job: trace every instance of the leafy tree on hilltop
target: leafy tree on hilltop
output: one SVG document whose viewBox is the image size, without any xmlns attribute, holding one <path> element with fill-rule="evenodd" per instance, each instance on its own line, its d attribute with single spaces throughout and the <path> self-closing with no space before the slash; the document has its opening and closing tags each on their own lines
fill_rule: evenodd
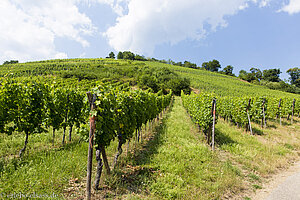
<svg viewBox="0 0 300 200">
<path fill-rule="evenodd" d="M 123 59 L 123 53 L 121 52 L 119 52 L 117 56 L 117 59 Z"/>
<path fill-rule="evenodd" d="M 187 62 L 186 60 L 182 66 L 184 67 L 197 69 L 197 65 L 188 61 Z"/>
<path fill-rule="evenodd" d="M 18 60 L 12 60 L 8 61 L 6 61 L 2 64 L 4 65 L 9 64 L 14 64 L 18 63 Z"/>
<path fill-rule="evenodd" d="M 124 51 L 123 54 L 123 59 L 132 60 L 136 59 L 135 58 L 135 56 L 132 52 L 128 51 Z"/>
<path fill-rule="evenodd" d="M 246 80 L 246 77 L 248 73 L 244 70 L 240 70 L 239 73 L 238 79 L 239 78 L 245 80 Z"/>
<path fill-rule="evenodd" d="M 256 80 L 259 81 L 262 79 L 262 75 L 263 75 L 260 69 L 256 68 L 251 68 L 250 71 Z"/>
<path fill-rule="evenodd" d="M 290 79 L 292 85 L 297 85 L 295 86 L 300 87 L 300 68 L 296 67 L 297 68 L 292 68 L 288 70 L 287 71 L 287 72 L 290 76 L 289 80 Z"/>
<path fill-rule="evenodd" d="M 279 82 L 282 80 L 279 77 L 280 73 L 281 73 L 280 69 L 268 69 L 270 70 L 265 70 L 263 71 L 263 75 L 262 79 L 267 81 L 274 82 Z"/>
<path fill-rule="evenodd" d="M 221 67 L 220 63 L 218 62 L 220 61 L 218 61 L 214 59 L 214 60 L 208 62 L 204 62 L 202 65 L 203 68 L 210 71 L 214 72 L 218 72 L 218 71 Z"/>
<path fill-rule="evenodd" d="M 109 58 L 115 59 L 115 55 L 114 52 L 110 52 L 109 55 L 108 59 Z"/>
<path fill-rule="evenodd" d="M 229 65 L 223 69 L 222 72 L 224 74 L 231 76 L 235 76 L 233 73 L 233 67 L 230 65 Z"/>
<path fill-rule="evenodd" d="M 239 72 L 239 76 L 238 77 L 248 82 L 251 82 L 258 81 L 257 78 L 256 78 L 254 73 L 249 73 L 244 70 L 242 70 Z"/>
<path fill-rule="evenodd" d="M 147 59 L 144 57 L 137 54 L 136 54 L 134 58 L 134 60 L 146 61 Z"/>
</svg>

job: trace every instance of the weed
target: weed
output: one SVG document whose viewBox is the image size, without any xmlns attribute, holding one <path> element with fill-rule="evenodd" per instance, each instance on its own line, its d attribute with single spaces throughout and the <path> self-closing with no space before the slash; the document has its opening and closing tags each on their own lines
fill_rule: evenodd
<svg viewBox="0 0 300 200">
<path fill-rule="evenodd" d="M 262 189 L 262 186 L 255 184 L 252 185 L 254 189 Z"/>
</svg>

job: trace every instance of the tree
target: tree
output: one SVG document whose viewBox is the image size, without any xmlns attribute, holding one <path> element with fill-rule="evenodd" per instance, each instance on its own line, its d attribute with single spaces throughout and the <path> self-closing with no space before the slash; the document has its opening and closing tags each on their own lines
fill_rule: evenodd
<svg viewBox="0 0 300 200">
<path fill-rule="evenodd" d="M 18 63 L 18 60 L 12 60 L 8 61 L 6 61 L 2 64 L 4 65 L 9 64 L 14 64 Z"/>
<path fill-rule="evenodd" d="M 246 79 L 248 73 L 244 70 L 240 70 L 239 72 L 239 76 L 238 77 L 243 80 L 247 80 Z"/>
<path fill-rule="evenodd" d="M 258 82 L 259 81 L 262 79 L 262 73 L 260 69 L 256 68 L 251 68 L 250 71 Z"/>
<path fill-rule="evenodd" d="M 192 68 L 197 69 L 197 65 L 188 61 L 184 61 L 183 67 Z"/>
<path fill-rule="evenodd" d="M 135 56 L 132 52 L 128 51 L 124 51 L 123 54 L 123 59 L 132 60 L 134 60 Z"/>
<path fill-rule="evenodd" d="M 119 52 L 117 56 L 117 59 L 123 59 L 123 53 L 121 52 Z"/>
<path fill-rule="evenodd" d="M 147 59 L 144 57 L 137 54 L 136 54 L 134 58 L 134 60 L 146 61 Z"/>
<path fill-rule="evenodd" d="M 109 55 L 108 59 L 109 58 L 115 59 L 115 55 L 114 52 L 110 52 Z"/>
<path fill-rule="evenodd" d="M 296 80 L 294 84 L 295 86 L 300 88 L 300 78 Z"/>
<path fill-rule="evenodd" d="M 222 70 L 223 74 L 229 75 L 230 76 L 234 76 L 233 71 L 233 67 L 230 65 L 229 65 Z"/>
<path fill-rule="evenodd" d="M 265 70 L 263 71 L 263 75 L 262 79 L 267 81 L 274 82 L 279 82 L 282 80 L 279 77 L 280 73 L 281 73 L 280 69 L 268 69 L 270 70 Z"/>
<path fill-rule="evenodd" d="M 185 78 L 177 77 L 172 79 L 167 83 L 169 88 L 171 89 L 174 94 L 179 96 L 182 90 L 185 94 L 190 94 L 191 91 L 190 86 L 190 80 Z"/>
<path fill-rule="evenodd" d="M 255 83 L 259 83 L 262 79 L 262 73 L 260 69 L 256 68 L 251 68 L 249 73 L 244 70 L 241 70 L 239 73 L 239 78 L 240 78 L 247 81 L 248 82 Z"/>
<path fill-rule="evenodd" d="M 214 60 L 208 62 L 204 62 L 202 65 L 202 67 L 206 69 L 207 70 L 214 72 L 218 72 L 219 68 L 221 68 L 221 66 L 219 62 L 220 61 L 218 61 L 214 59 Z"/>
<path fill-rule="evenodd" d="M 296 67 L 297 68 L 292 68 L 288 70 L 287 71 L 287 72 L 290 76 L 290 78 L 289 78 L 292 85 L 297 85 L 295 86 L 300 87 L 300 68 Z"/>
<path fill-rule="evenodd" d="M 175 65 L 179 66 L 183 66 L 182 62 L 179 62 L 175 63 Z"/>
</svg>

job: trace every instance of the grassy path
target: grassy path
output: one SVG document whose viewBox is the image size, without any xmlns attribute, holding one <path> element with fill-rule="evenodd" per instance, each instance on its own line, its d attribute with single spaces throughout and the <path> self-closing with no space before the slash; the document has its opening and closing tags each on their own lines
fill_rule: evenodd
<svg viewBox="0 0 300 200">
<path fill-rule="evenodd" d="M 165 122 L 164 143 L 158 149 L 158 154 L 155 155 L 152 160 L 152 165 L 156 166 L 163 174 L 156 177 L 155 181 L 150 185 L 152 193 L 165 198 L 203 199 L 209 199 L 220 198 L 225 191 L 238 185 L 238 179 L 235 168 L 228 162 L 222 163 L 215 154 L 210 151 L 209 147 L 205 145 L 199 136 L 199 132 L 196 127 L 187 115 L 185 110 L 182 106 L 179 97 L 175 101 L 173 108 Z"/>
<path fill-rule="evenodd" d="M 136 169 L 130 172 L 123 172 L 123 176 L 128 177 L 128 174 L 136 174 L 135 179 L 124 183 L 126 188 L 133 187 L 132 182 L 136 182 L 145 185 L 139 189 L 126 196 L 130 199 L 185 199 L 219 199 L 225 193 L 231 190 L 238 190 L 240 182 L 238 169 L 231 165 L 229 161 L 221 161 L 216 154 L 212 153 L 208 146 L 204 144 L 199 132 L 194 124 L 188 116 L 181 104 L 180 98 L 176 98 L 173 106 L 171 110 L 165 117 L 162 123 L 157 129 L 157 133 L 145 144 L 144 149 L 133 159 L 131 168 Z"/>
</svg>

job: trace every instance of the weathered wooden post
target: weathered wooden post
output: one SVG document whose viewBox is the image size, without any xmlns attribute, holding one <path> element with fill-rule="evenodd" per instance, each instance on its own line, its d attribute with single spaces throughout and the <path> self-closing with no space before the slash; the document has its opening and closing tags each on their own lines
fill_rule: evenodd
<svg viewBox="0 0 300 200">
<path fill-rule="evenodd" d="M 297 100 L 293 99 L 292 108 L 292 113 L 291 120 L 291 124 L 293 124 L 293 119 L 295 106 L 295 101 Z"/>
<path fill-rule="evenodd" d="M 281 118 L 281 104 L 282 98 L 281 100 L 280 98 L 278 107 L 280 120 L 280 125 L 282 125 Z"/>
<path fill-rule="evenodd" d="M 253 135 L 251 124 L 250 115 L 249 114 L 249 110 L 251 102 L 251 98 L 250 98 L 248 103 L 247 110 L 248 122 L 249 124 L 250 134 Z"/>
<path fill-rule="evenodd" d="M 86 196 L 87 200 L 90 200 L 91 198 L 91 185 L 92 167 L 93 150 L 93 146 L 95 127 L 95 116 L 90 116 L 90 122 L 89 141 L 88 155 L 87 170 L 87 177 L 86 192 Z M 96 107 L 95 103 L 96 99 L 96 94 L 92 95 L 91 92 L 87 92 L 88 102 L 89 100 L 91 110 L 94 110 Z"/>
<path fill-rule="evenodd" d="M 213 99 L 213 110 L 212 108 L 213 112 L 212 114 L 213 118 L 212 133 L 212 149 L 214 152 L 215 148 L 215 127 L 216 115 L 215 111 L 216 113 L 216 101 L 217 100 Z"/>
<path fill-rule="evenodd" d="M 263 118 L 262 129 L 263 127 L 266 128 L 266 124 L 265 113 L 265 101 L 266 101 L 264 97 L 263 102 L 263 106 L 262 104 L 263 110 Z"/>
</svg>

